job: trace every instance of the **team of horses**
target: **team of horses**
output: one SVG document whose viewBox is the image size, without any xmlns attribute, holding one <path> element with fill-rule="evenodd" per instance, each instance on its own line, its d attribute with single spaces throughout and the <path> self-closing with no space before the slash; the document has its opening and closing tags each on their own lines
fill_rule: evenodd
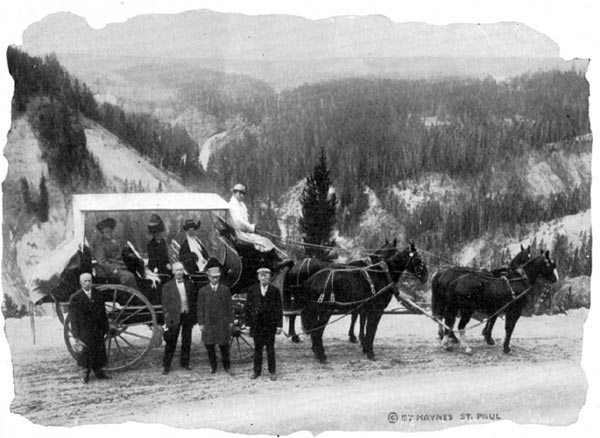
<svg viewBox="0 0 600 438">
<path fill-rule="evenodd" d="M 351 342 L 360 342 L 363 352 L 368 359 L 375 360 L 374 341 L 380 320 L 393 297 L 399 298 L 400 280 L 427 283 L 429 276 L 426 262 L 414 243 L 399 248 L 396 240 L 390 242 L 386 240 L 382 247 L 363 259 L 341 264 L 330 263 L 308 258 L 298 261 L 290 268 L 283 269 L 282 288 L 284 309 L 300 312 L 304 334 L 310 337 L 313 351 L 317 361 L 326 362 L 327 358 L 323 343 L 323 335 L 332 315 L 348 315 L 352 317 L 348 335 Z M 459 343 L 466 353 L 472 353 L 466 341 L 465 328 L 475 311 L 488 316 L 482 333 L 487 343 L 493 345 L 492 331 L 496 318 L 505 315 L 504 353 L 510 352 L 510 340 L 516 324 L 523 310 L 532 297 L 531 289 L 540 278 L 553 284 L 559 280 L 556 265 L 547 251 L 533 258 L 530 249 L 521 246 L 521 251 L 513 258 L 508 266 L 488 271 L 453 266 L 438 271 L 432 277 L 432 294 L 431 303 L 432 315 L 439 325 L 438 334 L 444 347 L 450 349 L 453 343 Z M 90 255 L 85 251 L 74 256 L 61 276 L 61 280 L 51 293 L 62 301 L 77 288 L 78 271 L 90 270 Z M 242 269 L 252 258 L 250 254 L 233 261 L 237 266 L 237 282 L 236 293 L 243 292 L 240 288 L 257 280 L 253 269 Z M 291 314 L 289 334 L 294 341 L 300 341 L 294 327 L 295 315 Z M 132 272 L 140 270 L 139 261 L 129 260 Z M 354 333 L 355 323 L 360 317 L 360 325 L 358 341 Z M 454 323 L 459 315 L 460 320 L 454 337 Z M 65 288 L 71 282 L 75 288 Z"/>
</svg>

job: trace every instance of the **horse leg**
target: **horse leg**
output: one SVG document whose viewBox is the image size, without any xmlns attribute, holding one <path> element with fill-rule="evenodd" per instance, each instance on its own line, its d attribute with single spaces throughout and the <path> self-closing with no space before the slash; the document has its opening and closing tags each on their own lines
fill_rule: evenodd
<svg viewBox="0 0 600 438">
<path fill-rule="evenodd" d="M 495 342 L 492 337 L 492 331 L 498 315 L 495 315 L 488 319 L 484 328 L 482 332 L 482 334 L 488 345 L 495 345 Z"/>
<path fill-rule="evenodd" d="M 503 345 L 503 349 L 504 353 L 508 354 L 511 350 L 509 345 L 511 337 L 517 322 L 520 316 L 520 313 L 514 314 L 507 312 L 505 318 L 506 318 L 505 325 L 505 337 Z"/>
<path fill-rule="evenodd" d="M 450 342 L 451 344 L 451 335 L 454 335 L 452 330 L 454 326 L 457 314 L 456 310 L 450 308 L 445 310 L 444 315 L 444 322 L 446 327 L 444 329 L 444 335 L 442 339 L 441 344 L 446 350 L 451 350 Z"/>
<path fill-rule="evenodd" d="M 363 345 L 363 351 L 364 353 L 365 332 L 366 325 L 367 321 L 367 315 L 362 309 L 359 313 L 360 318 L 359 321 L 359 340 L 362 347 Z"/>
<path fill-rule="evenodd" d="M 315 347 L 314 353 L 317 359 L 322 363 L 327 363 L 327 357 L 324 348 L 322 339 L 325 328 L 330 318 L 331 313 L 327 312 L 322 312 L 319 316 L 317 323 L 317 328 L 314 333 Z"/>
<path fill-rule="evenodd" d="M 382 315 L 381 311 L 376 313 L 369 313 L 365 315 L 367 319 L 366 324 L 366 334 L 364 342 L 363 352 L 366 354 L 367 358 L 371 360 L 375 360 L 375 357 L 373 349 L 374 340 L 378 325 Z"/>
<path fill-rule="evenodd" d="M 465 328 L 469 321 L 472 315 L 473 311 L 462 311 L 461 314 L 461 318 L 457 328 L 459 345 L 463 348 L 466 354 L 472 354 L 472 350 L 466 341 L 465 332 Z"/>
<path fill-rule="evenodd" d="M 288 332 L 290 337 L 291 337 L 292 342 L 297 343 L 301 342 L 300 341 L 299 337 L 297 334 L 295 330 L 295 324 L 296 316 L 297 315 L 293 314 L 288 317 L 289 321 L 289 328 Z"/>
<path fill-rule="evenodd" d="M 351 315 L 351 320 L 349 329 L 348 333 L 350 343 L 357 343 L 357 339 L 354 333 L 355 326 L 358 315 L 358 311 L 354 311 Z"/>
</svg>

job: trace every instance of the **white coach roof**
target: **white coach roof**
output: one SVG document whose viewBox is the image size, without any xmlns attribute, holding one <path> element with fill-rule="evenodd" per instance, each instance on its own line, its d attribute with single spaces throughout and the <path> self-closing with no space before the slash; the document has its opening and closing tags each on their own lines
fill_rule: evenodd
<svg viewBox="0 0 600 438">
<path fill-rule="evenodd" d="M 74 234 L 79 241 L 83 243 L 84 231 L 84 214 L 88 212 L 131 211 L 191 210 L 196 211 L 229 211 L 229 203 L 217 194 L 211 193 L 111 193 L 109 194 L 91 194 L 73 195 L 73 224 Z"/>
</svg>

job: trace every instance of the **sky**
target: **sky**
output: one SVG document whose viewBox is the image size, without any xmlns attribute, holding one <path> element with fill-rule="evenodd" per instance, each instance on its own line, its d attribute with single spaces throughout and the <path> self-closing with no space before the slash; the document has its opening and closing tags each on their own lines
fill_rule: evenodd
<svg viewBox="0 0 600 438">
<path fill-rule="evenodd" d="M 106 0 L 100 1 L 78 0 L 16 0 L 11 2 L 3 1 L 0 7 L 0 46 L 4 48 L 12 44 L 21 45 L 23 31 L 31 24 L 52 13 L 68 11 L 84 17 L 93 28 L 100 28 L 111 22 L 122 22 L 135 15 L 150 13 L 173 13 L 197 9 L 209 9 L 221 12 L 236 12 L 250 15 L 273 14 L 291 14 L 316 19 L 333 16 L 382 14 L 397 22 L 417 21 L 431 24 L 468 23 L 521 22 L 547 35 L 560 46 L 560 56 L 565 59 L 580 58 L 592 58 L 587 76 L 591 84 L 591 104 L 592 132 L 598 127 L 598 76 L 600 69 L 596 63 L 600 46 L 599 6 L 592 1 L 576 0 L 511 0 L 491 1 L 459 0 L 450 1 L 436 0 L 347 0 L 343 1 L 311 0 L 245 0 L 206 0 L 202 1 L 182 0 L 155 1 L 143 0 Z M 568 428 L 517 427 L 509 428 L 507 432 L 517 435 L 544 433 L 545 437 L 561 436 L 566 433 L 582 434 L 591 427 L 600 411 L 599 381 L 600 371 L 597 354 L 591 352 L 596 346 L 595 336 L 599 331 L 596 304 L 594 300 L 585 329 L 584 365 L 590 386 L 587 403 L 577 424 Z M 4 336 L 0 336 L 0 381 L 6 384 L 0 392 L 0 436 L 12 436 L 16 431 L 41 432 L 46 436 L 72 436 L 90 431 L 99 436 L 98 427 L 80 429 L 46 428 L 30 424 L 27 420 L 8 412 L 12 398 L 10 353 Z M 13 83 L 6 66 L 5 55 L 0 58 L 0 132 L 7 133 L 10 127 L 10 104 Z M 593 153 L 592 219 L 595 230 L 597 221 L 598 178 L 598 153 Z M 468 434 L 490 433 L 489 427 L 474 427 Z M 592 278 L 592 290 L 598 289 L 598 268 Z M 5 178 L 6 164 L 3 157 L 0 161 L 0 174 Z M 465 434 L 462 429 L 446 431 L 451 436 Z M 124 426 L 116 426 L 108 430 L 122 434 Z M 598 244 L 594 246 L 594 259 L 599 261 Z M 194 431 L 177 431 L 178 435 L 192 435 Z M 152 432 L 146 428 L 144 432 L 152 437 Z"/>
</svg>

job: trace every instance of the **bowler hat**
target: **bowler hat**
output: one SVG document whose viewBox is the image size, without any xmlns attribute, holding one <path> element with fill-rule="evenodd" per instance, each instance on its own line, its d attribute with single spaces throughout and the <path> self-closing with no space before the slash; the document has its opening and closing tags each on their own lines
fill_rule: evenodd
<svg viewBox="0 0 600 438">
<path fill-rule="evenodd" d="M 233 188 L 230 190 L 233 192 L 240 192 L 245 194 L 247 189 L 245 185 L 238 183 L 239 184 L 235 184 Z"/>
<path fill-rule="evenodd" d="M 185 231 L 189 229 L 197 229 L 200 227 L 201 223 L 201 222 L 199 219 L 196 223 L 193 219 L 186 219 L 183 225 L 183 230 Z"/>
<path fill-rule="evenodd" d="M 114 229 L 116 226 L 116 220 L 112 218 L 109 217 L 99 222 L 96 226 L 97 230 L 101 232 L 106 228 Z"/>
<path fill-rule="evenodd" d="M 148 229 L 151 234 L 155 233 L 165 231 L 165 228 L 164 223 L 160 217 L 155 213 L 153 213 L 150 218 L 148 225 Z"/>
</svg>

